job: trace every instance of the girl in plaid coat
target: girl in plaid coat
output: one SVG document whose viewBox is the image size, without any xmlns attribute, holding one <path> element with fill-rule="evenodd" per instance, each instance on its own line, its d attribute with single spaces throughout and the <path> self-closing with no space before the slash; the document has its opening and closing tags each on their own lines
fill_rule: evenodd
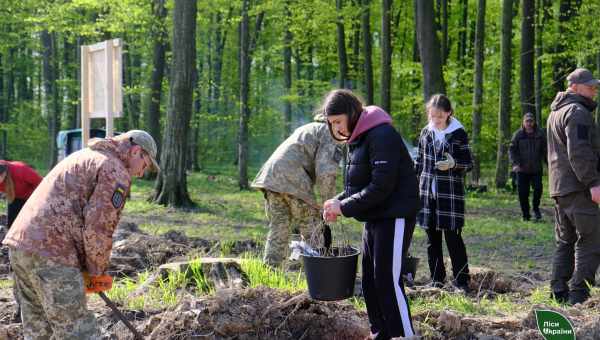
<svg viewBox="0 0 600 340">
<path fill-rule="evenodd" d="M 452 116 L 453 110 L 450 100 L 444 95 L 436 94 L 427 102 L 428 125 L 422 130 L 418 145 L 418 154 L 415 166 L 418 178 L 421 203 L 421 210 L 417 218 L 417 223 L 426 230 L 428 241 L 428 262 L 433 286 L 442 287 L 444 283 L 446 274 L 443 260 L 442 245 L 442 234 L 445 238 L 451 260 L 454 279 L 453 284 L 464 292 L 468 291 L 469 273 L 466 249 L 461 233 L 464 222 L 464 174 L 472 168 L 472 159 L 466 131 L 460 122 Z"/>
</svg>

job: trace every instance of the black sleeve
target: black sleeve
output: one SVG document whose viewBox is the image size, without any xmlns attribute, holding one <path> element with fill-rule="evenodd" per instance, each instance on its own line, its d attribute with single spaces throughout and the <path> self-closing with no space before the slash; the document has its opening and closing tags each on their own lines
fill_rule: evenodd
<svg viewBox="0 0 600 340">
<path fill-rule="evenodd" d="M 520 155 L 519 157 L 518 139 L 519 131 L 515 132 L 511 140 L 509 148 L 509 157 L 512 165 L 519 165 L 521 164 Z"/>
<path fill-rule="evenodd" d="M 473 165 L 473 161 L 467 134 L 463 129 L 456 131 L 456 138 L 458 142 L 457 148 L 454 148 L 452 155 L 456 162 L 455 170 L 466 172 L 471 170 Z"/>
<path fill-rule="evenodd" d="M 349 217 L 355 216 L 379 204 L 389 197 L 395 188 L 398 175 L 398 166 L 400 155 L 398 148 L 405 147 L 400 138 L 393 134 L 393 129 L 391 126 L 380 131 L 374 131 L 373 135 L 366 141 L 368 149 L 371 168 L 371 182 L 363 189 L 359 192 L 348 197 L 341 202 L 341 210 L 344 216 Z M 390 143 L 390 141 L 395 141 L 395 143 Z"/>
</svg>

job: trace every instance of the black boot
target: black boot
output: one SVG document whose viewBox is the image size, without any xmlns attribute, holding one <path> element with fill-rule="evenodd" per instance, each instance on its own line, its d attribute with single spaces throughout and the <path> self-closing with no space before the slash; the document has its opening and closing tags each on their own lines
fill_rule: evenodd
<svg viewBox="0 0 600 340">
<path fill-rule="evenodd" d="M 585 289 L 581 290 L 569 291 L 568 303 L 571 305 L 574 305 L 578 303 L 582 303 L 586 301 L 590 296 L 590 294 L 588 290 Z"/>
<path fill-rule="evenodd" d="M 550 298 L 554 299 L 559 303 L 566 303 L 569 299 L 569 292 L 567 291 L 562 291 L 558 292 L 553 292 L 550 294 Z"/>
</svg>

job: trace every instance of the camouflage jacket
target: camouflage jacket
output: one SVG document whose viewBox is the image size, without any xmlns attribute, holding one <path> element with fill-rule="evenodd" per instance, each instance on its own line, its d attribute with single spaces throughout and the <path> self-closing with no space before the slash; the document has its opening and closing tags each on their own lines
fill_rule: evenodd
<svg viewBox="0 0 600 340">
<path fill-rule="evenodd" d="M 253 182 L 252 187 L 288 194 L 304 201 L 313 206 L 317 206 L 313 187 L 315 183 L 319 189 L 322 201 L 331 198 L 335 195 L 335 180 L 342 154 L 339 148 L 331 137 L 327 124 L 320 122 L 314 122 L 299 127 L 279 146 L 262 167 Z"/>
<path fill-rule="evenodd" d="M 2 243 L 12 248 L 40 255 L 62 264 L 86 270 L 92 275 L 99 275 L 104 273 L 107 267 L 112 247 L 112 235 L 118 222 L 130 188 L 131 177 L 126 168 L 125 154 L 129 147 L 128 143 L 117 143 L 110 140 L 99 140 L 87 148 L 74 153 L 55 166 L 40 184 L 24 206 Z"/>
</svg>

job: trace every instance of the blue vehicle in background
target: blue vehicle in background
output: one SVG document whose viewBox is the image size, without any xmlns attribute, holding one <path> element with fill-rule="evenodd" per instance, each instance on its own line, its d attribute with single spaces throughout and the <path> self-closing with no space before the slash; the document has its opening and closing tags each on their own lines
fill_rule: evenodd
<svg viewBox="0 0 600 340">
<path fill-rule="evenodd" d="M 82 149 L 82 129 L 72 129 L 70 130 L 63 130 L 58 132 L 56 143 L 57 141 L 58 153 L 58 162 L 65 158 L 72 153 L 81 149 Z M 106 131 L 102 129 L 90 129 L 90 138 L 106 138 Z M 120 134 L 116 132 L 113 134 L 117 135 Z"/>
</svg>

